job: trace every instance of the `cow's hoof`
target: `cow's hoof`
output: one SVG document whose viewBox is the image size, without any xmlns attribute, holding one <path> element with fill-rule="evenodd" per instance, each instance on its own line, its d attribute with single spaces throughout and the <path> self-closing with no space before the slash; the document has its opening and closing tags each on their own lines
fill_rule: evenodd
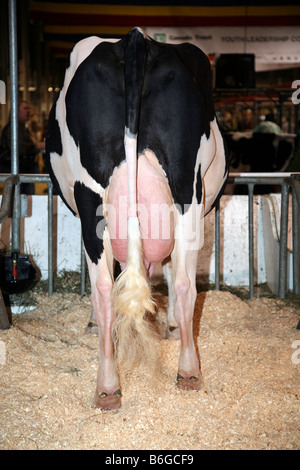
<svg viewBox="0 0 300 470">
<path fill-rule="evenodd" d="M 199 391 L 203 386 L 203 378 L 201 374 L 198 377 L 194 376 L 189 376 L 184 377 L 180 374 L 178 374 L 177 377 L 177 382 L 176 384 L 179 389 L 184 390 L 194 390 Z"/>
<path fill-rule="evenodd" d="M 95 396 L 94 405 L 96 408 L 100 408 L 104 410 L 116 410 L 120 408 L 121 406 L 121 393 L 120 389 L 118 389 L 112 394 L 108 394 L 105 392 L 96 392 Z"/>
</svg>

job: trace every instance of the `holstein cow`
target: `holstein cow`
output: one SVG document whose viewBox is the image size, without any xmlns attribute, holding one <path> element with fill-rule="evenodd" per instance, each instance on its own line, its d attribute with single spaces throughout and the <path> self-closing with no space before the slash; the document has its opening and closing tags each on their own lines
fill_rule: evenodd
<svg viewBox="0 0 300 470">
<path fill-rule="evenodd" d="M 202 378 L 194 342 L 192 325 L 196 293 L 195 282 L 198 250 L 203 245 L 203 229 L 201 220 L 211 209 L 224 188 L 228 173 L 223 143 L 215 117 L 210 88 L 211 76 L 209 61 L 203 52 L 191 44 L 169 45 L 154 41 L 138 28 L 134 28 L 121 41 L 90 37 L 79 42 L 72 51 L 62 90 L 50 113 L 46 144 L 46 152 L 51 176 L 59 194 L 73 213 L 81 219 L 83 237 L 91 284 L 93 310 L 98 327 L 100 347 L 95 406 L 106 409 L 115 409 L 121 407 L 121 395 L 118 368 L 128 356 L 134 364 L 139 355 L 152 357 L 156 349 L 152 330 L 149 326 L 146 313 L 155 311 L 149 281 L 156 263 L 163 262 L 169 290 L 168 325 L 170 329 L 178 328 L 181 341 L 177 385 L 180 389 L 200 390 Z M 120 263 L 122 272 L 114 282 L 114 260 Z M 142 354 L 135 348 L 136 344 L 144 347 Z"/>
</svg>

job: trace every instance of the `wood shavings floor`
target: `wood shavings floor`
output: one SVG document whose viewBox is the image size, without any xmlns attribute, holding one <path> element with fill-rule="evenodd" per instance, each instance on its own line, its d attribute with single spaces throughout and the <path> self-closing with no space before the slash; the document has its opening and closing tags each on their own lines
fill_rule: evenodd
<svg viewBox="0 0 300 470">
<path fill-rule="evenodd" d="M 300 349 L 300 331 L 296 329 L 300 311 L 278 299 L 263 298 L 245 301 L 228 292 L 208 291 L 198 294 L 196 308 L 194 328 L 204 376 L 204 388 L 199 392 L 182 392 L 175 387 L 179 349 L 179 342 L 162 338 L 160 342 L 161 352 L 161 372 L 154 376 L 140 366 L 128 377 L 121 376 L 122 393 L 122 408 L 115 413 L 91 408 L 97 374 L 98 336 L 83 334 L 91 312 L 90 299 L 73 293 L 66 294 L 38 295 L 38 309 L 13 317 L 13 327 L 9 330 L 0 330 L 2 353 L 0 392 L 0 449 L 39 450 L 54 449 L 142 450 L 249 449 L 300 449 L 299 394 L 300 357 L 295 346 Z M 157 316 L 163 337 L 165 327 L 165 313 L 161 307 Z M 158 293 L 158 303 L 162 308 L 167 298 Z"/>
</svg>

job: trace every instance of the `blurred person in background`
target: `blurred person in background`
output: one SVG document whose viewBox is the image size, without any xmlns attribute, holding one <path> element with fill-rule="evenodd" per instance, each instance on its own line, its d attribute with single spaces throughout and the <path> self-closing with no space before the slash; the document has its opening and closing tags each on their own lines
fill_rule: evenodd
<svg viewBox="0 0 300 470">
<path fill-rule="evenodd" d="M 265 118 L 265 120 L 256 125 L 253 130 L 253 133 L 264 133 L 277 134 L 283 133 L 281 129 L 278 125 L 275 120 L 275 117 L 273 113 L 268 113 Z"/>
<path fill-rule="evenodd" d="M 33 139 L 28 128 L 27 129 L 26 124 L 30 119 L 31 113 L 29 103 L 23 100 L 19 102 L 18 113 L 18 121 L 19 157 L 19 173 L 36 173 L 36 155 L 45 149 L 45 141 L 36 143 Z M 3 129 L 1 137 L 1 146 L 11 149 L 11 123 L 9 118 L 9 121 Z M 20 186 L 20 192 L 24 194 L 34 194 L 34 183 L 22 183 Z"/>
</svg>

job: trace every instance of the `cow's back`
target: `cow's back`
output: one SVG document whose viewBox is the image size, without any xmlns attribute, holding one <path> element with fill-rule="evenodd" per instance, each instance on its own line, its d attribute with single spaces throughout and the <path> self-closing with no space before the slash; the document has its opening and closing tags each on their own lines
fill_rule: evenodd
<svg viewBox="0 0 300 470">
<path fill-rule="evenodd" d="M 48 142 L 60 135 L 61 141 L 56 150 L 50 142 L 48 156 L 50 167 L 59 166 L 56 160 L 52 166 L 50 153 L 54 150 L 65 162 L 63 167 L 68 167 L 68 186 L 80 182 L 94 189 L 102 195 L 115 168 L 125 159 L 124 146 L 125 109 L 124 50 L 124 39 L 115 43 L 92 39 L 90 55 L 86 52 L 88 45 L 86 39 L 77 45 L 71 56 L 70 65 L 66 75 L 66 82 L 52 111 L 49 120 Z M 210 90 L 210 66 L 207 57 L 197 48 L 189 44 L 173 45 L 159 43 L 145 38 L 147 45 L 147 62 L 145 67 L 138 133 L 138 151 L 141 155 L 145 149 L 151 149 L 167 176 L 174 201 L 183 208 L 190 204 L 194 193 L 195 169 L 202 136 L 209 138 L 211 133 L 210 126 L 214 119 L 214 110 Z M 196 177 L 196 196 L 199 204 L 202 198 L 202 186 L 201 179 L 212 161 L 201 158 L 202 171 Z M 68 190 L 62 181 L 58 181 L 59 190 L 72 209 L 76 209 Z M 57 172 L 55 167 L 54 176 L 57 180 Z M 81 62 L 78 56 L 85 57 Z"/>
<path fill-rule="evenodd" d="M 136 29 L 131 32 L 122 40 L 115 42 L 104 41 L 97 38 L 90 38 L 79 43 L 72 52 L 64 86 L 50 114 L 46 153 L 50 164 L 50 172 L 60 194 L 74 214 L 80 215 L 83 224 L 94 235 L 87 245 L 90 257 L 95 263 L 103 248 L 96 231 L 104 215 L 93 216 L 94 208 L 102 205 L 113 174 L 125 160 L 124 136 L 136 135 L 138 166 L 140 158 L 147 152 L 155 158 L 163 174 L 174 204 L 181 214 L 187 212 L 191 205 L 204 206 L 204 214 L 211 209 L 226 180 L 227 170 L 222 140 L 215 117 L 210 87 L 210 64 L 204 53 L 192 44 L 173 45 L 156 43 Z M 155 172 L 146 180 L 142 179 L 138 184 L 137 205 L 143 200 L 143 191 L 151 194 L 151 186 L 155 187 Z M 149 206 L 157 200 L 155 190 L 152 199 L 148 198 L 148 225 L 151 225 Z M 142 231 L 152 238 L 147 227 L 142 227 Z M 137 172 L 137 180 L 146 172 Z M 134 124 L 132 129 L 128 123 L 131 119 Z M 110 190 L 111 200 L 116 198 Z M 160 202 L 170 204 L 168 199 Z M 171 228 L 168 233 L 173 236 Z"/>
</svg>

